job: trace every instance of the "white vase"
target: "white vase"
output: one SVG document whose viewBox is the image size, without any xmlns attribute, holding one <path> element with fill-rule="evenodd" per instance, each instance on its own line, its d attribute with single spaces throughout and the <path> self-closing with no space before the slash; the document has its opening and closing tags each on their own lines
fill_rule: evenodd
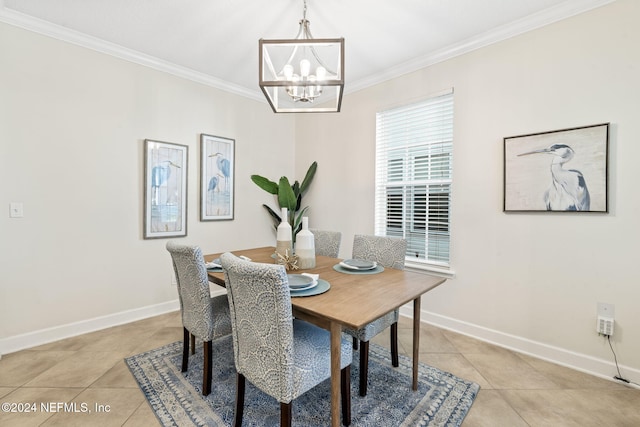
<svg viewBox="0 0 640 427">
<path fill-rule="evenodd" d="M 288 221 L 288 208 L 281 208 L 281 223 L 277 226 L 276 252 L 284 257 L 292 255 L 292 229 Z"/>
<path fill-rule="evenodd" d="M 309 269 L 314 268 L 316 264 L 315 251 L 315 244 L 314 235 L 308 230 L 308 217 L 302 217 L 302 229 L 298 233 L 296 237 L 296 254 L 298 257 L 298 266 L 302 269 Z"/>
</svg>

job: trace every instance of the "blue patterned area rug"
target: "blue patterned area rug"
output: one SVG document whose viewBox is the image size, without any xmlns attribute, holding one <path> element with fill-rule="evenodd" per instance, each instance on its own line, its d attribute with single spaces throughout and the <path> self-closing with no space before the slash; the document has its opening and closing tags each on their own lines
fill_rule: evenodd
<svg viewBox="0 0 640 427">
<path fill-rule="evenodd" d="M 354 351 L 351 375 L 352 387 L 352 426 L 460 426 L 479 390 L 479 385 L 421 363 L 419 367 L 419 384 L 417 392 L 411 390 L 412 364 L 410 358 L 400 355 L 400 365 L 397 369 L 391 366 L 389 350 L 371 343 L 369 361 L 369 384 L 367 397 L 360 397 L 358 393 L 358 352 Z M 190 355 L 187 373 L 181 373 L 182 343 L 178 342 L 128 358 L 126 362 L 162 425 L 167 426 L 229 426 L 233 423 L 236 380 L 231 336 L 213 342 L 213 378 L 211 395 L 202 397 L 202 347 L 198 348 L 195 355 Z M 293 425 L 311 427 L 329 425 L 330 409 L 330 381 L 327 380 L 294 401 L 292 417 Z M 247 381 L 243 426 L 279 426 L 279 405 L 276 400 L 264 394 Z"/>
</svg>

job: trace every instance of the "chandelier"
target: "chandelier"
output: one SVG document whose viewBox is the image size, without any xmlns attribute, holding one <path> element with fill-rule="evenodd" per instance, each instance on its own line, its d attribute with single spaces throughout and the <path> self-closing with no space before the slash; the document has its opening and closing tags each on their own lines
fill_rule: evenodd
<svg viewBox="0 0 640 427">
<path fill-rule="evenodd" d="M 309 22 L 306 18 L 306 0 L 304 0 L 303 16 L 299 23 L 299 31 L 294 39 L 259 40 L 259 85 L 274 112 L 340 112 L 344 82 L 344 38 L 314 39 L 309 29 Z"/>
</svg>

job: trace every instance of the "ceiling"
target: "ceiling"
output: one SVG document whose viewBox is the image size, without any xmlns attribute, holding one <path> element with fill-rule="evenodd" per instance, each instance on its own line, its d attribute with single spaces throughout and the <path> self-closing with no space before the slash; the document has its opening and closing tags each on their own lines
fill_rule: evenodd
<svg viewBox="0 0 640 427">
<path fill-rule="evenodd" d="M 303 0 L 0 0 L 0 20 L 12 24 L 256 99 L 263 99 L 258 87 L 258 39 L 292 38 L 297 34 L 299 21 L 302 16 Z M 313 36 L 317 38 L 345 37 L 345 92 L 350 92 L 583 12 L 613 1 L 603 0 L 307 0 L 307 16 Z"/>
</svg>

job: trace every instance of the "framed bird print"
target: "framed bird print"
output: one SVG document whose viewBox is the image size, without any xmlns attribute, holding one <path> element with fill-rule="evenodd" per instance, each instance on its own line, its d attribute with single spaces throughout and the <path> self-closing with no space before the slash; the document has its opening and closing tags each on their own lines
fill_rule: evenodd
<svg viewBox="0 0 640 427">
<path fill-rule="evenodd" d="M 188 146 L 146 139 L 145 138 L 144 149 L 144 229 L 143 238 L 148 239 L 187 236 L 187 178 Z"/>
<path fill-rule="evenodd" d="M 504 138 L 504 212 L 510 212 L 608 212 L 608 163 L 609 123 L 600 124 L 531 134 Z"/>
<path fill-rule="evenodd" d="M 200 139 L 201 166 L 200 171 L 200 221 L 225 220 L 232 220 L 234 216 L 234 188 L 235 156 L 235 140 L 227 138 L 205 134 L 201 134 Z"/>
</svg>

